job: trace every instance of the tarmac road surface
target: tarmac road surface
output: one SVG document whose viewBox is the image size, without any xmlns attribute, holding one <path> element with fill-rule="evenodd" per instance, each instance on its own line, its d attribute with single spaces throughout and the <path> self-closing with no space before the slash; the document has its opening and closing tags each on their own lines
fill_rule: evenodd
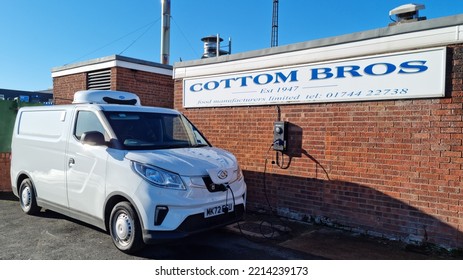
<svg viewBox="0 0 463 280">
<path fill-rule="evenodd" d="M 49 210 L 43 210 L 37 217 L 24 214 L 19 205 L 18 199 L 11 193 L 0 192 L 0 260 L 22 260 L 26 259 L 39 260 L 138 260 L 142 259 L 165 260 L 318 260 L 323 259 L 346 260 L 410 260 L 433 259 L 462 259 L 463 255 L 458 250 L 457 255 L 435 247 L 415 247 L 400 242 L 376 238 L 319 225 L 304 224 L 284 221 L 276 217 L 248 213 L 244 222 L 220 229 L 199 234 L 183 239 L 148 246 L 135 255 L 129 255 L 121 252 L 114 246 L 108 233 L 94 227 Z M 269 221 L 271 226 L 265 226 Z"/>
<path fill-rule="evenodd" d="M 200 260 L 209 259 L 213 260 L 246 259 L 301 259 L 306 260 L 323 258 L 292 249 L 279 246 L 273 242 L 256 242 L 244 236 L 239 232 L 229 230 L 226 228 L 207 232 L 176 241 L 148 246 L 135 255 L 130 255 L 120 252 L 113 244 L 110 237 L 106 232 L 49 210 L 43 210 L 38 216 L 30 216 L 23 213 L 19 205 L 18 199 L 11 193 L 0 193 L 0 224 L 1 242 L 0 259 L 7 260 L 37 259 L 42 260 L 88 260 L 125 260 L 150 259 L 173 260 Z"/>
</svg>

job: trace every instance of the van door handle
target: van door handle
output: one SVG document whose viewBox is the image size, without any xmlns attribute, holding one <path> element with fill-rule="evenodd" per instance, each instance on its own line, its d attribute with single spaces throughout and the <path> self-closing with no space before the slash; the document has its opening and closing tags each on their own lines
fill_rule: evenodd
<svg viewBox="0 0 463 280">
<path fill-rule="evenodd" d="M 74 158 L 70 158 L 68 163 L 69 167 L 72 167 L 75 163 L 75 162 Z"/>
</svg>

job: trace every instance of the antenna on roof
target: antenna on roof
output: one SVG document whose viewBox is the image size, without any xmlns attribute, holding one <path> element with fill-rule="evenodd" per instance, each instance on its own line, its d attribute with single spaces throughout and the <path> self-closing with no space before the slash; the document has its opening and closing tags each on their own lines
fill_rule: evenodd
<svg viewBox="0 0 463 280">
<path fill-rule="evenodd" d="M 278 45 L 278 3 L 279 1 L 277 0 L 273 0 L 273 5 L 272 22 L 272 26 L 271 43 L 271 47 L 279 46 Z"/>
</svg>

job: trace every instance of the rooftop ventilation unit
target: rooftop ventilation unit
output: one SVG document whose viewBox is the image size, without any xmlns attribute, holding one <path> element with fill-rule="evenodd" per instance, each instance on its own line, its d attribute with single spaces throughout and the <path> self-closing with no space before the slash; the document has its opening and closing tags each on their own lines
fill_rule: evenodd
<svg viewBox="0 0 463 280">
<path fill-rule="evenodd" d="M 217 35 L 213 35 L 205 37 L 204 37 L 200 40 L 204 42 L 204 52 L 201 58 L 218 57 L 216 56 L 226 55 L 231 53 L 231 39 L 229 39 L 229 44 L 228 46 L 229 50 L 227 51 L 220 49 L 220 44 L 223 40 L 217 33 Z"/>
<path fill-rule="evenodd" d="M 421 4 L 417 4 L 409 3 L 411 4 L 406 4 L 395 8 L 389 12 L 390 19 L 394 21 L 394 22 L 388 25 L 391 26 L 396 25 L 404 23 L 413 22 L 424 20 L 426 20 L 426 17 L 420 17 L 419 14 L 419 10 L 421 10 L 425 9 L 425 5 Z M 393 19 L 393 16 L 395 16 L 395 19 Z"/>
</svg>

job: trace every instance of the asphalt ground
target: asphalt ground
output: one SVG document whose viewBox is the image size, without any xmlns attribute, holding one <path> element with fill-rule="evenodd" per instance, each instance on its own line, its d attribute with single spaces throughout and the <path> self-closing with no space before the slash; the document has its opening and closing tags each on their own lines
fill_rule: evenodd
<svg viewBox="0 0 463 280">
<path fill-rule="evenodd" d="M 97 228 L 49 210 L 42 210 L 37 216 L 30 216 L 23 213 L 19 205 L 19 200 L 11 193 L 0 193 L 0 233 L 1 242 L 0 259 L 7 260 L 20 260 L 27 259 L 50 260 L 128 260 L 149 259 L 172 260 L 187 260 L 191 259 L 198 260 L 209 259 L 213 260 L 244 259 L 322 259 L 320 257 L 289 248 L 283 248 L 272 242 L 257 242 L 245 237 L 241 233 L 225 228 L 199 234 L 183 239 L 148 246 L 135 255 L 129 255 L 121 252 L 114 246 L 108 233 Z"/>
<path fill-rule="evenodd" d="M 144 259 L 167 260 L 322 260 L 326 259 L 343 260 L 393 260 L 458 259 L 462 256 L 438 250 L 407 245 L 397 242 L 368 237 L 318 225 L 313 225 L 284 221 L 271 215 L 248 213 L 244 221 L 221 229 L 206 232 L 182 239 L 148 246 L 133 256 L 121 252 L 114 246 L 108 233 L 97 228 L 49 210 L 42 210 L 37 216 L 30 216 L 23 213 L 19 205 L 18 199 L 11 193 L 0 192 L 0 260 L 139 260 Z"/>
</svg>

